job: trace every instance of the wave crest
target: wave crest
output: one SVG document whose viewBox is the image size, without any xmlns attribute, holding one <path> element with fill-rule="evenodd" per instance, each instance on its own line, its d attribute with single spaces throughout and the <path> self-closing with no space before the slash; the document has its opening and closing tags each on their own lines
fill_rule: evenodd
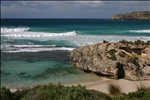
<svg viewBox="0 0 150 100">
<path fill-rule="evenodd" d="M 16 32 L 24 32 L 29 30 L 31 28 L 26 27 L 14 28 L 10 28 L 2 27 L 1 29 L 1 33 L 5 33 Z"/>
<path fill-rule="evenodd" d="M 128 32 L 132 32 L 143 33 L 150 33 L 150 29 L 146 29 L 148 30 L 131 30 Z"/>
<path fill-rule="evenodd" d="M 26 52 L 37 52 L 50 51 L 60 51 L 58 50 L 65 51 L 71 51 L 75 49 L 73 48 L 61 47 L 58 47 L 54 48 L 21 48 L 17 49 L 13 50 L 15 49 L 10 50 L 6 50 L 1 52 L 13 53 Z"/>
<path fill-rule="evenodd" d="M 50 37 L 63 36 L 72 36 L 76 35 L 76 32 L 74 31 L 70 32 L 58 33 L 53 33 L 39 32 L 31 32 L 17 33 L 3 34 L 1 36 L 11 37 L 20 38 L 20 37 L 22 38 L 26 38 L 30 37 L 28 38 L 41 37 Z"/>
</svg>

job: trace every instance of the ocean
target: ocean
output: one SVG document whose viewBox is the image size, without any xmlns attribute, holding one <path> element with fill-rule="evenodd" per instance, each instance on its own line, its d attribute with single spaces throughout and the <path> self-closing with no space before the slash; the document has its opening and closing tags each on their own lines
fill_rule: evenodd
<svg viewBox="0 0 150 100">
<path fill-rule="evenodd" d="M 1 86 L 4 86 L 10 88 L 31 87 L 37 85 L 52 83 L 56 83 L 60 82 L 63 84 L 78 84 L 82 82 L 87 82 L 95 80 L 102 78 L 92 74 L 84 73 L 72 65 L 70 60 L 68 56 L 71 51 L 78 47 L 96 43 L 101 42 L 104 40 L 111 42 L 116 42 L 122 40 L 134 41 L 139 39 L 145 41 L 150 40 L 150 21 L 124 20 L 99 19 L 98 19 L 1 19 Z"/>
</svg>

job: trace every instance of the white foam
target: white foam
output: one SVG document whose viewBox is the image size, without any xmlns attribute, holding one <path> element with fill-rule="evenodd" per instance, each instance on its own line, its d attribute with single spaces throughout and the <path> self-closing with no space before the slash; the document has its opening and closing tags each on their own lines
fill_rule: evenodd
<svg viewBox="0 0 150 100">
<path fill-rule="evenodd" d="M 140 40 L 145 41 L 149 41 L 150 39 L 150 37 L 148 36 L 118 36 L 114 35 L 110 36 L 111 35 L 107 36 L 109 35 L 75 35 L 71 36 L 66 36 L 60 37 L 62 36 L 58 37 L 60 36 L 55 37 L 51 37 L 35 38 L 31 38 L 32 40 L 43 41 L 50 41 L 48 40 L 52 41 L 56 41 L 60 42 L 58 41 L 63 41 L 67 43 L 66 46 L 69 42 L 69 45 L 76 46 L 78 47 L 87 45 L 96 43 L 103 42 L 103 40 L 105 40 L 111 42 L 117 42 L 122 40 L 133 41 Z M 29 38 L 25 37 L 27 38 L 25 39 L 31 39 Z"/>
<path fill-rule="evenodd" d="M 55 51 L 59 50 L 70 51 L 74 50 L 74 48 L 60 47 L 56 47 L 58 48 L 22 48 L 15 50 L 1 51 L 4 52 L 14 53 L 23 52 L 35 52 L 48 51 Z"/>
<path fill-rule="evenodd" d="M 35 38 L 48 37 L 56 37 L 61 36 L 59 37 L 66 36 L 72 36 L 76 35 L 76 32 L 74 31 L 70 32 L 58 33 L 53 33 L 39 32 L 19 32 L 15 33 L 3 34 L 1 36 L 9 37 L 20 38 Z"/>
<path fill-rule="evenodd" d="M 146 29 L 148 30 L 131 30 L 128 32 L 132 32 L 141 33 L 150 33 L 150 29 Z"/>
<path fill-rule="evenodd" d="M 46 47 L 56 47 L 56 45 L 13 45 L 13 47 L 20 48 L 33 48 Z"/>
<path fill-rule="evenodd" d="M 19 32 L 24 32 L 30 29 L 31 28 L 26 27 L 14 28 L 10 28 L 2 27 L 1 29 L 1 33 L 6 33 Z"/>
<path fill-rule="evenodd" d="M 98 36 L 94 35 L 77 35 L 75 36 L 69 37 L 59 38 L 55 38 L 50 40 L 61 41 L 69 41 L 67 42 L 75 46 L 79 46 L 78 47 L 87 45 L 96 43 L 103 42 L 103 40 L 105 40 L 111 42 L 117 42 L 122 40 L 133 41 L 139 40 L 146 41 L 150 40 L 150 37 L 146 36 L 119 36 L 111 35 L 113 36 L 101 35 Z"/>
</svg>

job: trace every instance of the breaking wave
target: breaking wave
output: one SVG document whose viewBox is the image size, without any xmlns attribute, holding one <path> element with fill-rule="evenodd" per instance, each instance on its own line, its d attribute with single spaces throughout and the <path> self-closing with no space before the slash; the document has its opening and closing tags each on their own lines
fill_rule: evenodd
<svg viewBox="0 0 150 100">
<path fill-rule="evenodd" d="M 53 51 L 62 50 L 71 51 L 75 48 L 65 47 L 56 47 L 56 45 L 4 45 L 6 46 L 1 48 L 2 50 L 2 52 L 16 53 L 19 52 L 34 52 L 49 51 Z"/>
<path fill-rule="evenodd" d="M 26 27 L 14 28 L 10 28 L 2 27 L 1 29 L 1 33 L 6 33 L 19 32 L 24 32 L 29 30 L 31 28 Z"/>
<path fill-rule="evenodd" d="M 49 51 L 55 51 L 60 50 L 71 51 L 75 48 L 70 48 L 63 47 L 59 48 L 43 48 L 33 49 L 29 48 L 31 49 L 28 48 L 24 49 L 14 50 L 10 51 L 12 50 L 6 51 L 2 51 L 5 52 L 13 53 L 22 52 L 36 52 Z"/>
<path fill-rule="evenodd" d="M 1 36 L 9 37 L 22 38 L 34 38 L 38 37 L 36 38 L 41 37 L 51 37 L 64 36 L 72 36 L 76 35 L 76 32 L 75 31 L 60 33 L 55 33 L 41 32 L 27 32 L 23 31 L 25 32 L 17 32 L 6 34 L 2 34 Z"/>
<path fill-rule="evenodd" d="M 56 47 L 56 45 L 13 45 L 13 47 L 20 48 L 32 48 L 45 47 Z"/>
<path fill-rule="evenodd" d="M 150 29 L 146 29 L 148 30 L 131 30 L 128 32 L 132 32 L 141 33 L 150 33 Z"/>
</svg>

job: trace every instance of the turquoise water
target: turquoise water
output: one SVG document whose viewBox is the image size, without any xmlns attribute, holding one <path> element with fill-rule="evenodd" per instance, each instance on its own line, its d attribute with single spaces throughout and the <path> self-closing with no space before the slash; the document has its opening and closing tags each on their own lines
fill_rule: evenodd
<svg viewBox="0 0 150 100">
<path fill-rule="evenodd" d="M 99 79 L 100 77 L 93 75 L 84 73 L 77 69 L 70 63 L 70 59 L 68 57 L 69 53 L 74 49 L 78 47 L 99 42 L 106 40 L 110 42 L 116 42 L 124 39 L 125 40 L 134 41 L 138 39 L 145 41 L 150 40 L 150 25 L 149 21 L 131 21 L 104 19 L 2 19 L 1 26 L 1 85 L 12 88 L 23 87 L 31 87 L 38 84 L 56 83 L 60 82 L 64 84 L 68 84 L 79 83 L 86 81 L 90 81 Z"/>
<path fill-rule="evenodd" d="M 40 84 L 47 84 L 51 82 L 52 83 L 56 83 L 60 82 L 63 84 L 72 84 L 76 83 L 77 84 L 82 82 L 95 80 L 99 78 L 99 77 L 91 75 L 86 74 L 81 72 L 77 69 L 73 67 L 71 67 L 67 64 L 63 64 L 58 62 L 52 61 L 40 61 L 32 63 L 27 62 L 23 61 L 5 61 L 2 63 L 1 74 L 1 86 L 5 86 L 9 88 L 27 87 L 31 87 Z M 87 78 L 88 76 L 88 80 Z"/>
</svg>

